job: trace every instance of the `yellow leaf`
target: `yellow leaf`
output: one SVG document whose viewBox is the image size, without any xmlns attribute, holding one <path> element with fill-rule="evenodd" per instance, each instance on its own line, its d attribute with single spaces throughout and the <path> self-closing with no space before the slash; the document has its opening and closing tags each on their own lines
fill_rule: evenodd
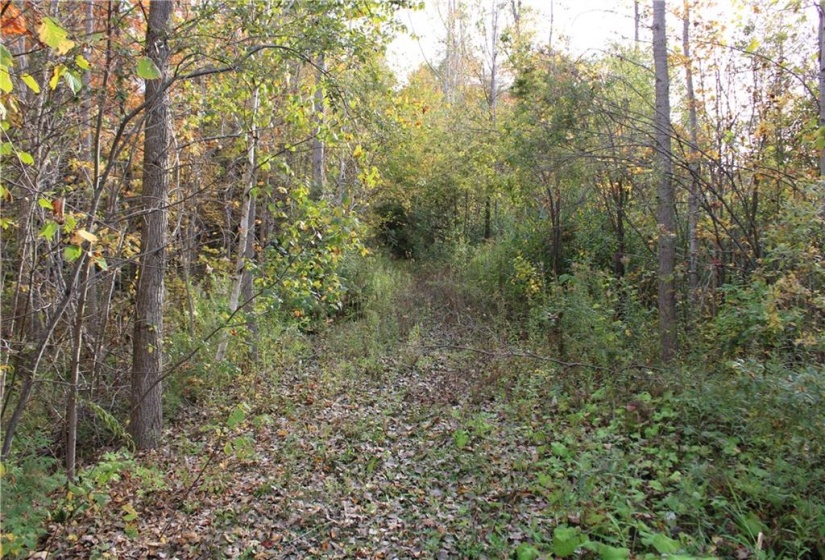
<svg viewBox="0 0 825 560">
<path fill-rule="evenodd" d="M 79 54 L 75 57 L 75 64 L 81 69 L 86 70 L 90 69 L 90 65 L 86 58 L 83 55 Z"/>
<path fill-rule="evenodd" d="M 57 87 L 60 77 L 65 73 L 66 69 L 64 65 L 60 64 L 54 68 L 52 77 L 49 82 L 49 86 L 52 91 Z"/>
<path fill-rule="evenodd" d="M 38 37 L 51 48 L 56 50 L 58 54 L 62 55 L 67 53 L 75 45 L 74 41 L 68 39 L 68 32 L 60 26 L 56 21 L 46 16 L 38 28 Z"/>
<path fill-rule="evenodd" d="M 98 239 L 95 235 L 83 229 L 81 229 L 76 232 L 79 236 L 88 241 L 91 243 L 96 243 Z"/>
<path fill-rule="evenodd" d="M 4 68 L 0 68 L 0 90 L 4 93 L 9 93 L 13 90 L 13 86 L 8 70 Z"/>
<path fill-rule="evenodd" d="M 87 241 L 92 244 L 96 243 L 98 240 L 97 236 L 89 232 L 84 229 L 78 229 L 72 233 L 71 243 L 75 245 L 82 245 L 83 241 Z"/>
<path fill-rule="evenodd" d="M 36 94 L 40 94 L 40 87 L 36 80 L 30 74 L 26 73 L 21 76 L 22 81 Z"/>
</svg>

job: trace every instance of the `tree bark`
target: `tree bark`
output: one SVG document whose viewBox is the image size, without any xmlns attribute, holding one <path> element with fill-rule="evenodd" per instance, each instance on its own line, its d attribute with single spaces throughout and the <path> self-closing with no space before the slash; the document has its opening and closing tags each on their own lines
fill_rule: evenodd
<svg viewBox="0 0 825 560">
<path fill-rule="evenodd" d="M 699 165 L 697 105 L 694 88 L 689 34 L 690 22 L 689 0 L 684 0 L 683 29 L 683 46 L 688 108 L 688 130 L 690 143 L 688 147 L 688 170 L 690 174 L 690 186 L 688 204 L 688 278 L 691 307 L 691 311 L 695 320 L 699 307 L 698 241 L 697 230 L 699 211 Z"/>
<path fill-rule="evenodd" d="M 230 296 L 229 309 L 230 315 L 238 310 L 240 297 L 244 282 L 244 278 L 250 274 L 246 268 L 248 248 L 250 240 L 250 226 L 254 226 L 254 218 L 251 214 L 254 210 L 254 188 L 257 182 L 257 168 L 258 164 L 257 151 L 257 140 L 258 130 L 256 124 L 260 98 L 259 87 L 255 86 L 252 97 L 251 125 L 249 134 L 250 138 L 247 153 L 249 169 L 244 190 L 238 237 L 238 246 L 236 258 L 232 290 Z M 224 332 L 218 347 L 216 355 L 216 362 L 220 363 L 224 358 L 228 345 L 228 335 Z"/>
<path fill-rule="evenodd" d="M 81 272 L 80 288 L 74 325 L 72 353 L 70 364 L 70 376 L 69 393 L 67 401 L 66 450 L 65 464 L 67 480 L 74 481 L 76 471 L 76 455 L 78 418 L 77 411 L 78 389 L 83 340 L 84 317 L 89 285 L 90 274 L 93 263 L 89 260 L 84 266 Z"/>
<path fill-rule="evenodd" d="M 132 402 L 130 430 L 137 449 L 149 449 L 158 446 L 162 427 L 162 391 L 161 380 L 163 360 L 163 309 L 165 293 L 164 284 L 168 219 L 169 156 L 170 128 L 169 102 L 166 83 L 169 55 L 168 38 L 173 8 L 173 0 L 152 0 L 150 4 L 146 37 L 146 54 L 160 70 L 161 78 L 145 81 L 146 116 L 144 147 L 142 205 L 144 215 L 140 228 L 141 250 L 138 285 L 136 294 L 131 396 Z"/>
<path fill-rule="evenodd" d="M 493 4 L 491 18 L 491 64 L 490 79 L 489 102 L 492 127 L 495 129 L 497 122 L 498 77 L 498 52 L 499 30 L 499 18 L 500 8 L 496 1 Z M 488 190 L 485 196 L 484 223 L 484 239 L 489 240 L 492 236 L 492 209 L 491 194 L 488 185 Z M 495 163 L 494 177 L 498 176 L 498 164 Z"/>
<path fill-rule="evenodd" d="M 323 74 L 325 71 L 325 64 L 323 55 L 318 58 L 317 79 L 316 90 L 314 96 L 314 117 L 316 124 L 315 131 L 315 135 L 312 141 L 312 169 L 311 198 L 316 201 L 321 199 L 323 195 L 325 187 L 325 145 L 321 137 L 323 131 L 325 111 L 324 102 Z"/>
<path fill-rule="evenodd" d="M 818 7 L 818 48 L 819 58 L 818 88 L 819 98 L 819 117 L 820 135 L 825 125 L 825 0 L 820 0 Z M 825 147 L 820 149 L 820 177 L 825 178 Z"/>
<path fill-rule="evenodd" d="M 658 303 L 662 362 L 669 362 L 674 358 L 676 350 L 676 321 L 675 264 L 676 233 L 675 222 L 675 193 L 672 178 L 671 127 L 670 116 L 669 85 L 665 15 L 666 9 L 665 0 L 653 0 L 653 51 L 655 75 L 655 121 L 659 179 L 657 214 L 658 246 Z"/>
</svg>

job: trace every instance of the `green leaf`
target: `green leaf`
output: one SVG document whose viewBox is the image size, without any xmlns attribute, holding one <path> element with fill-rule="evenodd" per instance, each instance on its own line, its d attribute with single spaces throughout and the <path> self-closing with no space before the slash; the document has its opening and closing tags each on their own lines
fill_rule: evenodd
<svg viewBox="0 0 825 560">
<path fill-rule="evenodd" d="M 147 57 L 142 57 L 138 60 L 137 71 L 138 76 L 146 80 L 153 80 L 161 77 L 161 72 L 153 61 Z"/>
<path fill-rule="evenodd" d="M 82 81 L 80 77 L 74 72 L 68 69 L 63 76 L 68 86 L 73 93 L 77 94 L 82 88 Z"/>
<path fill-rule="evenodd" d="M 761 532 L 767 532 L 767 528 L 756 514 L 752 512 L 749 512 L 740 518 L 740 526 L 753 536 L 755 536 Z"/>
<path fill-rule="evenodd" d="M 522 543 L 516 548 L 515 552 L 517 560 L 533 560 L 537 559 L 540 555 L 540 551 L 533 546 L 527 543 Z"/>
<path fill-rule="evenodd" d="M 468 432 L 464 430 L 456 430 L 453 434 L 454 443 L 457 448 L 463 448 L 469 443 L 470 437 Z"/>
<path fill-rule="evenodd" d="M 599 555 L 600 560 L 627 560 L 630 556 L 630 550 L 626 548 L 616 547 L 597 542 L 591 541 L 584 544 L 583 547 L 595 552 Z"/>
<path fill-rule="evenodd" d="M 559 442 L 552 442 L 550 446 L 554 454 L 562 458 L 568 458 L 571 454 L 565 445 Z"/>
<path fill-rule="evenodd" d="M 73 262 L 79 258 L 82 254 L 82 248 L 75 245 L 70 245 L 65 247 L 63 251 L 64 259 L 68 262 Z"/>
<path fill-rule="evenodd" d="M 553 550 L 554 554 L 561 557 L 565 557 L 573 555 L 578 548 L 586 543 L 588 539 L 575 527 L 559 526 L 554 530 L 553 537 Z"/>
<path fill-rule="evenodd" d="M 750 53 L 751 53 L 755 52 L 758 48 L 760 44 L 758 40 L 759 39 L 753 38 L 750 42 L 745 48 L 745 52 Z"/>
<path fill-rule="evenodd" d="M 139 515 L 131 503 L 128 503 L 121 507 L 124 513 L 123 520 L 128 522 L 137 519 Z"/>
<path fill-rule="evenodd" d="M 67 53 L 76 43 L 68 38 L 68 32 L 59 25 L 56 21 L 46 16 L 38 29 L 38 37 L 51 48 L 56 50 L 61 55 Z"/>
<path fill-rule="evenodd" d="M 0 90 L 4 93 L 9 93 L 13 90 L 13 86 L 8 70 L 4 68 L 0 68 Z"/>
<path fill-rule="evenodd" d="M 130 539 L 134 539 L 138 537 L 139 533 L 137 527 L 131 523 L 127 523 L 124 528 L 124 532 Z"/>
<path fill-rule="evenodd" d="M 4 67 L 7 68 L 13 66 L 13 56 L 11 53 L 4 45 L 0 44 L 0 67 Z"/>
<path fill-rule="evenodd" d="M 93 261 L 96 266 L 102 271 L 108 271 L 109 269 L 107 261 L 102 257 L 98 256 L 95 256 Z"/>
<path fill-rule="evenodd" d="M 57 223 L 51 221 L 46 223 L 39 233 L 40 237 L 50 240 L 53 239 L 59 228 Z"/>
<path fill-rule="evenodd" d="M 36 80 L 30 74 L 26 73 L 21 76 L 22 81 L 36 94 L 40 94 L 40 87 Z"/>
<path fill-rule="evenodd" d="M 32 155 L 30 153 L 22 151 L 18 153 L 18 157 L 21 162 L 22 163 L 26 165 L 33 165 L 34 163 L 34 159 Z"/>
<path fill-rule="evenodd" d="M 12 153 L 13 151 L 13 144 L 10 142 L 3 142 L 0 146 L 0 155 L 8 155 Z"/>
<path fill-rule="evenodd" d="M 40 198 L 39 197 L 38 202 L 39 207 L 49 210 L 53 210 L 53 205 L 51 201 L 45 198 Z"/>
<path fill-rule="evenodd" d="M 229 429 L 233 429 L 237 426 L 244 421 L 245 416 L 245 412 L 240 405 L 234 409 L 227 420 L 226 424 Z"/>
<path fill-rule="evenodd" d="M 660 533 L 643 538 L 643 543 L 648 546 L 651 546 L 656 549 L 659 554 L 670 554 L 679 551 L 681 547 L 680 543 L 661 533 Z"/>
</svg>

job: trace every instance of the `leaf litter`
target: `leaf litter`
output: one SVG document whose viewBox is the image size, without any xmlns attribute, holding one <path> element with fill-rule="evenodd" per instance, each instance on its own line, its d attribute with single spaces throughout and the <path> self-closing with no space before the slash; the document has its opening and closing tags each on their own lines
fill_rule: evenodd
<svg viewBox="0 0 825 560">
<path fill-rule="evenodd" d="M 545 511 L 547 504 L 529 491 L 530 480 L 513 470 L 513 454 L 526 452 L 500 425 L 458 447 L 454 437 L 467 413 L 474 379 L 466 375 L 466 358 L 445 349 L 428 354 L 426 364 L 410 367 L 397 358 L 382 355 L 380 375 L 352 375 L 350 369 L 311 359 L 286 374 L 270 376 L 266 392 L 240 395 L 251 409 L 245 421 L 232 430 L 205 424 L 205 418 L 197 413 L 168 429 L 164 447 L 138 455 L 139 462 L 162 473 L 163 487 L 145 490 L 139 477 L 127 475 L 108 485 L 108 504 L 53 524 L 43 550 L 56 557 L 139 558 L 307 558 L 399 558 L 464 557 L 474 550 L 518 544 L 532 525 L 554 522 Z M 239 437 L 251 439 L 253 447 L 243 453 L 226 453 L 225 442 Z M 495 422 L 494 409 L 486 417 Z M 323 355 L 322 345 L 314 353 Z"/>
</svg>

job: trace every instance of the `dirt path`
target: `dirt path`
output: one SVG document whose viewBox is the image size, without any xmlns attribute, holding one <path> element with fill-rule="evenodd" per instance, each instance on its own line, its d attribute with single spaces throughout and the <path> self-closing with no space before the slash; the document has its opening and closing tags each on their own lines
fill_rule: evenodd
<svg viewBox="0 0 825 560">
<path fill-rule="evenodd" d="M 443 350 L 425 350 L 422 342 L 444 343 L 444 334 L 427 333 L 395 358 L 303 360 L 286 373 L 258 378 L 255 386 L 246 390 L 244 414 L 236 413 L 232 421 L 204 426 L 208 418 L 192 419 L 171 429 L 166 446 L 141 458 L 141 465 L 155 465 L 155 475 L 136 472 L 108 484 L 104 505 L 75 515 L 67 524 L 55 524 L 46 548 L 56 556 L 139 558 L 309 558 L 414 558 L 499 557 L 507 554 L 534 528 L 548 521 L 545 502 L 530 491 L 531 481 L 518 464 L 535 460 L 536 446 L 502 423 L 501 411 L 489 404 L 477 403 L 474 392 L 485 366 L 477 357 Z M 331 349 L 318 347 L 314 355 L 325 355 Z M 223 418 L 233 416 L 229 404 Z"/>
</svg>

